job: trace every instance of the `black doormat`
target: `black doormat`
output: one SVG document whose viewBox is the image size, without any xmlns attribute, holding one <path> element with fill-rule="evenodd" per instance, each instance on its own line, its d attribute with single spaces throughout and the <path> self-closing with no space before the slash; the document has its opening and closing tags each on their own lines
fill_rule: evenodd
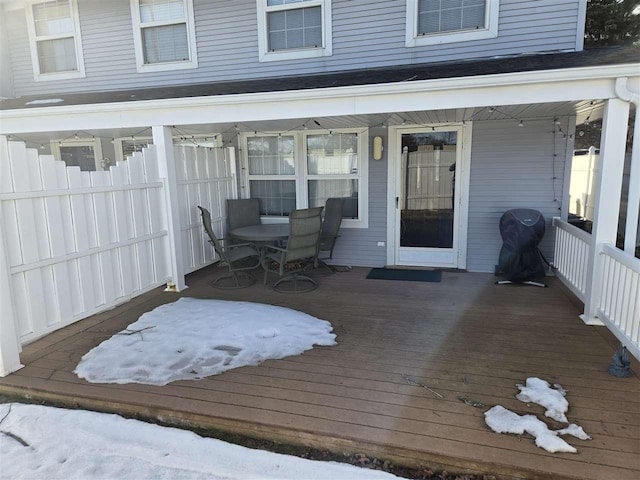
<svg viewBox="0 0 640 480">
<path fill-rule="evenodd" d="M 398 269 L 376 268 L 372 268 L 366 278 L 371 279 L 396 280 L 405 281 L 432 282 L 441 282 L 442 272 L 438 270 L 416 270 Z"/>
</svg>

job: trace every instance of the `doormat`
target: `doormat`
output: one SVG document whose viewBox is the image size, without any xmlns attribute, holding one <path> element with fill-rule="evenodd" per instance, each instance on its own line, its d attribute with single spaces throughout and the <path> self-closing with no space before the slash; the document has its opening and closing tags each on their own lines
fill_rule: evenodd
<svg viewBox="0 0 640 480">
<path fill-rule="evenodd" d="M 441 282 L 442 272 L 438 270 L 416 270 L 398 269 L 376 268 L 372 268 L 366 278 L 371 279 L 396 280 L 405 281 L 432 282 Z"/>
</svg>

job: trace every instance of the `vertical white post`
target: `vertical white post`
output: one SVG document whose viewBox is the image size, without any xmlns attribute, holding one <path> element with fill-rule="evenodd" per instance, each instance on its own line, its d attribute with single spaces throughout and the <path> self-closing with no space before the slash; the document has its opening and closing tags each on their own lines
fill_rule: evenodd
<svg viewBox="0 0 640 480">
<path fill-rule="evenodd" d="M 640 209 L 640 112 L 640 108 L 636 107 L 636 113 L 634 127 L 629 186 L 626 221 L 624 251 L 634 256 L 637 240 Z"/>
<path fill-rule="evenodd" d="M 608 99 L 605 107 L 602 128 L 600 154 L 600 166 L 596 180 L 593 227 L 592 234 L 592 247 L 588 265 L 585 304 L 585 311 L 582 318 L 585 323 L 591 325 L 603 325 L 597 317 L 597 310 L 599 306 L 603 272 L 602 258 L 600 254 L 603 243 L 609 243 L 615 245 L 616 241 L 624 167 L 627 127 L 629 112 L 629 103 L 618 99 Z"/>
<path fill-rule="evenodd" d="M 12 294 L 12 285 L 7 252 L 7 245 L 4 232 L 3 210 L 0 201 L 0 319 L 0 377 L 5 376 L 23 367 L 20 361 L 19 354 L 21 350 L 21 345 L 18 333 L 17 322 L 13 305 Z M 6 137 L 0 135 L 0 141 L 4 144 L 5 148 L 0 149 L 6 155 L 8 151 Z"/>
<path fill-rule="evenodd" d="M 574 150 L 574 142 L 576 123 L 576 117 L 573 116 L 568 119 L 567 130 L 567 135 L 565 155 L 565 166 L 563 180 L 563 188 L 561 204 L 560 216 L 562 220 L 567 221 L 568 217 L 570 197 L 570 187 Z"/>
<path fill-rule="evenodd" d="M 181 232 L 177 178 L 172 137 L 171 128 L 166 126 L 152 126 L 152 132 L 153 142 L 156 148 L 160 176 L 164 181 L 164 190 L 166 218 L 169 240 L 170 261 L 172 282 L 167 285 L 167 291 L 181 291 L 187 288 L 185 283 L 182 232 Z"/>
</svg>

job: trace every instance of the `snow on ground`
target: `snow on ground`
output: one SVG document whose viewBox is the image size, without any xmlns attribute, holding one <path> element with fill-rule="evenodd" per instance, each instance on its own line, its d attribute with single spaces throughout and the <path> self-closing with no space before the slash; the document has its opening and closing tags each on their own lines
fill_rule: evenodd
<svg viewBox="0 0 640 480">
<path fill-rule="evenodd" d="M 534 403 L 543 406 L 546 410 L 545 415 L 548 417 L 560 422 L 567 423 L 566 413 L 569 405 L 565 397 L 566 393 L 559 385 L 552 388 L 548 382 L 536 377 L 531 377 L 526 380 L 526 385 L 515 385 L 520 389 L 520 393 L 515 397 L 519 400 L 526 403 Z"/>
<path fill-rule="evenodd" d="M 333 462 L 312 461 L 291 456 L 250 449 L 213 439 L 203 438 L 190 431 L 158 426 L 109 414 L 14 403 L 0 405 L 0 420 L 11 410 L 0 426 L 0 431 L 15 435 L 0 434 L 0 478 L 13 480 L 26 479 L 118 479 L 204 479 L 215 480 L 256 479 L 320 479 L 387 480 L 399 478 L 387 473 Z M 15 436 L 29 445 L 24 446 Z"/>
<path fill-rule="evenodd" d="M 247 365 L 256 365 L 268 359 L 276 359 L 299 354 L 318 345 L 328 346 L 336 344 L 331 323 L 291 309 L 257 303 L 181 298 L 176 302 L 164 305 L 144 314 L 135 322 L 84 355 L 74 373 L 92 383 L 136 383 L 164 385 L 177 380 L 198 379 Z"/>
<path fill-rule="evenodd" d="M 507 433 L 523 435 L 526 431 L 535 438 L 535 445 L 553 453 L 560 452 L 577 453 L 577 450 L 558 436 L 562 434 L 579 434 L 573 429 L 568 428 L 558 431 L 551 431 L 546 424 L 533 415 L 519 415 L 499 405 L 493 407 L 485 413 L 485 420 L 488 426 L 494 431 L 498 433 Z M 582 434 L 586 435 L 580 426 L 578 427 Z M 573 428 L 577 426 L 572 424 Z"/>
<path fill-rule="evenodd" d="M 556 430 L 550 430 L 548 426 L 534 415 L 519 415 L 501 406 L 497 405 L 485 412 L 485 422 L 492 430 L 498 433 L 508 433 L 521 435 L 526 432 L 534 437 L 536 445 L 552 453 L 560 452 L 577 453 L 576 449 L 558 436 L 562 435 L 571 435 L 582 440 L 588 440 L 592 438 L 581 427 L 573 423 L 562 429 Z M 566 392 L 560 385 L 555 384 L 552 389 L 549 383 L 536 377 L 529 377 L 526 381 L 524 386 L 519 384 L 515 385 L 520 389 L 520 393 L 515 398 L 526 403 L 535 403 L 546 408 L 545 416 L 564 423 L 568 423 L 566 416 L 569 404 L 565 397 Z"/>
<path fill-rule="evenodd" d="M 50 104 L 59 103 L 64 101 L 63 99 L 55 98 L 51 99 L 43 99 L 26 102 L 26 105 L 33 105 Z"/>
</svg>

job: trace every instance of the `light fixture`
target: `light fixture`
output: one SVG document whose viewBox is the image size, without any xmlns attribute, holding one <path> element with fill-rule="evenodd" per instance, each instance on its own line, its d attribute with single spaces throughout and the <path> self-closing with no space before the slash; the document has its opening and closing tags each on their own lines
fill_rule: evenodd
<svg viewBox="0 0 640 480">
<path fill-rule="evenodd" d="M 41 149 L 39 150 L 44 150 L 45 148 L 44 144 L 41 144 L 39 148 Z"/>
<path fill-rule="evenodd" d="M 75 140 L 79 139 L 79 137 L 78 133 L 75 133 L 74 135 L 74 139 L 77 139 Z"/>
<path fill-rule="evenodd" d="M 381 160 L 383 155 L 383 140 L 381 136 L 376 136 L 373 140 L 373 159 L 376 160 Z"/>
<path fill-rule="evenodd" d="M 521 119 L 518 124 L 518 127 L 524 127 L 524 123 Z"/>
</svg>

